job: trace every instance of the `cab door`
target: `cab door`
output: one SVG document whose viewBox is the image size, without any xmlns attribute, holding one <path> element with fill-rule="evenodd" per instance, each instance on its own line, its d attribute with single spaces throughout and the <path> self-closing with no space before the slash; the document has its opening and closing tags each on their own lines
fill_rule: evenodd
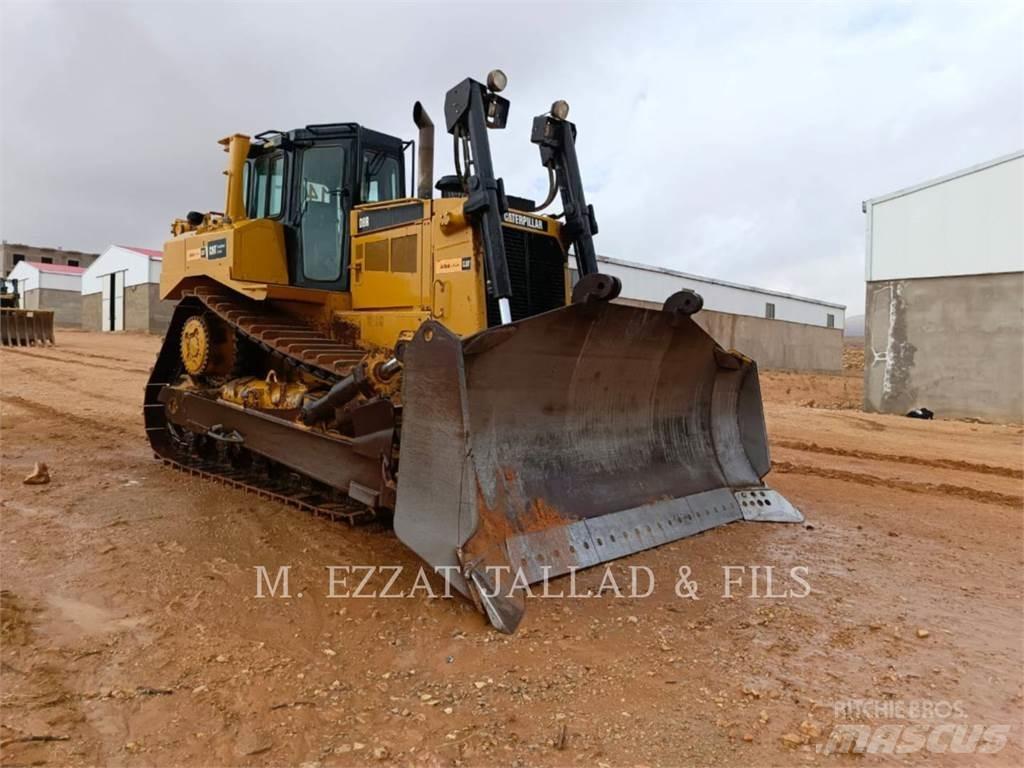
<svg viewBox="0 0 1024 768">
<path fill-rule="evenodd" d="M 295 271 L 295 283 L 302 286 L 330 290 L 347 289 L 348 217 L 352 194 L 348 164 L 349 142 L 333 144 L 317 144 L 301 151 L 298 191 L 299 212 L 298 217 L 298 255 Z"/>
</svg>

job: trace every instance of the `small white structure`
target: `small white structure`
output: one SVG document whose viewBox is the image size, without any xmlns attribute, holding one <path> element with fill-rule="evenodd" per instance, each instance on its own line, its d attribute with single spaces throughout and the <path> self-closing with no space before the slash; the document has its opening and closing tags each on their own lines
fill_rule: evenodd
<svg viewBox="0 0 1024 768">
<path fill-rule="evenodd" d="M 779 320 L 839 329 L 844 328 L 845 306 L 838 304 L 711 278 L 701 277 L 679 271 L 598 255 L 599 271 L 619 278 L 622 282 L 622 298 L 661 305 L 669 295 L 685 288 L 693 290 L 702 295 L 705 309 L 728 314 Z"/>
<path fill-rule="evenodd" d="M 159 286 L 162 261 L 162 252 L 151 249 L 112 245 L 86 270 L 82 278 L 82 327 L 92 330 L 113 331 L 130 330 L 152 332 L 161 332 L 167 328 L 172 307 L 159 299 Z"/>
<path fill-rule="evenodd" d="M 19 306 L 26 309 L 45 309 L 54 311 L 54 323 L 59 326 L 79 327 L 81 323 L 81 284 L 86 268 L 73 266 L 20 261 L 13 267 L 7 279 L 16 281 L 19 298 Z"/>
</svg>

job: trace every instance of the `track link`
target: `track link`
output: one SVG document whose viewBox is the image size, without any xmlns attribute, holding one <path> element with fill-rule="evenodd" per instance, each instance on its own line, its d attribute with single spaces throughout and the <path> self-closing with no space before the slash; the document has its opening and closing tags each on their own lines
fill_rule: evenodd
<svg viewBox="0 0 1024 768">
<path fill-rule="evenodd" d="M 238 489 L 265 499 L 277 502 L 337 521 L 347 522 L 351 525 L 366 522 L 374 518 L 374 513 L 367 507 L 353 500 L 346 503 L 332 502 L 318 502 L 316 496 L 290 493 L 285 489 L 268 483 L 257 474 L 228 470 L 222 465 L 210 462 L 192 461 L 183 462 L 164 456 L 158 456 L 165 466 L 189 475 L 212 481 Z"/>
<path fill-rule="evenodd" d="M 201 302 L 205 307 L 256 344 L 289 360 L 292 364 L 306 369 L 321 378 L 332 381 L 347 375 L 366 353 L 362 348 L 333 339 L 300 319 L 271 311 L 257 302 L 205 286 L 201 286 L 185 292 L 185 297 Z"/>
</svg>

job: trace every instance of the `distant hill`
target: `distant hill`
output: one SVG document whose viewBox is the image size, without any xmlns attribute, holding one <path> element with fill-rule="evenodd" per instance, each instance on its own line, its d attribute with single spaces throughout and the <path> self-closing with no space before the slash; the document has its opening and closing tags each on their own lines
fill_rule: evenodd
<svg viewBox="0 0 1024 768">
<path fill-rule="evenodd" d="M 864 315 L 856 315 L 845 318 L 844 337 L 864 338 L 864 329 L 865 319 Z"/>
</svg>

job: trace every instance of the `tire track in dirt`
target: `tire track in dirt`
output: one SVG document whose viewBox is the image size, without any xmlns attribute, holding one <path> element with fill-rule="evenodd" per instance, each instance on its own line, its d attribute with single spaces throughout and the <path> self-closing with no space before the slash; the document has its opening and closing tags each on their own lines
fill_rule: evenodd
<svg viewBox="0 0 1024 768">
<path fill-rule="evenodd" d="M 58 347 L 43 347 L 42 350 L 50 351 L 64 355 L 70 355 L 78 357 L 103 360 L 111 362 L 128 363 L 134 363 L 139 361 L 128 358 L 85 352 L 75 349 L 68 348 L 67 346 L 60 346 Z"/>
<path fill-rule="evenodd" d="M 137 436 L 136 431 L 124 426 L 119 426 L 113 422 L 100 420 L 78 415 L 32 400 L 20 396 L 5 394 L 2 402 L 12 404 L 44 418 L 50 418 L 82 427 L 103 432 Z"/>
<path fill-rule="evenodd" d="M 948 459 L 929 459 L 921 457 L 863 451 L 821 446 L 815 443 L 790 440 L 777 440 L 772 442 L 773 446 L 794 450 L 837 456 L 905 464 L 911 464 L 936 468 L 967 471 L 983 474 L 995 475 L 1017 479 L 1024 479 L 1024 469 L 1020 469 Z"/>
<path fill-rule="evenodd" d="M 772 462 L 773 471 L 786 474 L 806 475 L 872 486 L 925 494 L 957 497 L 1014 508 L 1020 510 L 1024 504 L 1024 497 L 945 483 L 937 484 L 883 478 L 873 475 L 834 469 L 829 469 L 787 462 Z"/>
<path fill-rule="evenodd" d="M 149 374 L 149 369 L 144 369 L 113 365 L 103 365 L 99 363 L 73 359 L 61 358 L 20 349 L 5 349 L 4 352 L 45 360 L 52 362 L 82 366 L 92 369 L 96 368 L 116 371 L 122 373 L 132 373 Z"/>
</svg>

